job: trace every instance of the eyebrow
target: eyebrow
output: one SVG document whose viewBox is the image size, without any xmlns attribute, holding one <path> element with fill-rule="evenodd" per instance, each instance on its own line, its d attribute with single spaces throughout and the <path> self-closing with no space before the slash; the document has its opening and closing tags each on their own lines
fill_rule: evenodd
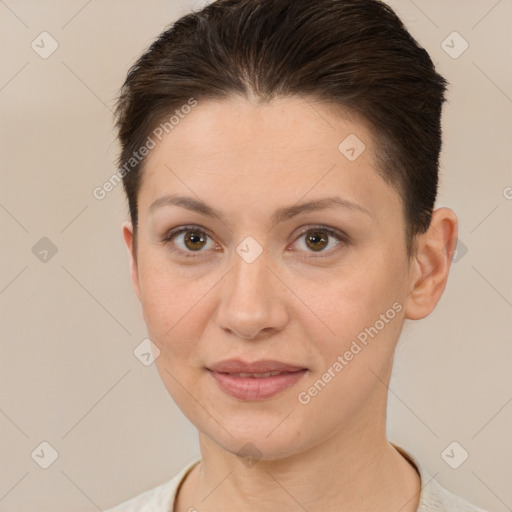
<svg viewBox="0 0 512 512">
<path fill-rule="evenodd" d="M 307 202 L 279 209 L 275 211 L 271 218 L 271 223 L 272 227 L 280 223 L 290 219 L 302 213 L 338 207 L 340 207 L 364 213 L 371 216 L 370 212 L 364 207 L 356 203 L 341 198 L 337 196 L 333 196 Z M 166 195 L 154 201 L 151 205 L 149 209 L 150 214 L 162 206 L 179 206 L 198 213 L 208 217 L 217 219 L 223 222 L 223 215 L 219 212 L 201 200 L 186 196 L 172 195 Z"/>
</svg>

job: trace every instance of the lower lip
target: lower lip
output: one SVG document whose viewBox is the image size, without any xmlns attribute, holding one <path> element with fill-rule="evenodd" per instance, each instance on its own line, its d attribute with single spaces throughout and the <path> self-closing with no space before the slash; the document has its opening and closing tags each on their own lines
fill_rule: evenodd
<svg viewBox="0 0 512 512">
<path fill-rule="evenodd" d="M 210 373 L 215 379 L 223 392 L 233 397 L 244 400 L 257 400 L 269 398 L 274 396 L 297 383 L 305 374 L 308 370 L 300 370 L 302 371 L 284 373 L 274 376 L 258 378 L 250 377 L 237 377 L 230 374 L 210 371 Z"/>
</svg>

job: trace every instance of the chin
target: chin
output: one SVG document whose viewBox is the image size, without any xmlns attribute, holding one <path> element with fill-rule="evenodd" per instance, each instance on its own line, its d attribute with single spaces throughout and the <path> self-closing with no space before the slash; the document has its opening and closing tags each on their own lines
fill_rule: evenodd
<svg viewBox="0 0 512 512">
<path fill-rule="evenodd" d="M 277 418 L 258 424 L 250 422 L 245 419 L 237 423 L 224 421 L 221 428 L 217 423 L 213 432 L 211 428 L 207 430 L 199 428 L 199 430 L 212 440 L 224 450 L 248 460 L 252 463 L 258 460 L 265 460 L 269 461 L 287 458 L 301 452 L 303 448 L 299 433 L 301 429 L 295 429 L 290 423 L 285 427 L 286 420 L 280 425 L 283 417 Z"/>
</svg>

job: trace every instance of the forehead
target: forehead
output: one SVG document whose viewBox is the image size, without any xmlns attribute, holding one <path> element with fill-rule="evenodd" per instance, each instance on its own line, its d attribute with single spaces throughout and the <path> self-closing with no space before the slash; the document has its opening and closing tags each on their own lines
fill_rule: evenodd
<svg viewBox="0 0 512 512">
<path fill-rule="evenodd" d="M 301 153 L 327 151 L 339 157 L 339 144 L 349 134 L 357 135 L 370 154 L 374 150 L 368 123 L 351 111 L 330 105 L 311 98 L 298 97 L 276 98 L 264 104 L 260 101 L 234 96 L 221 100 L 202 100 L 172 128 L 172 137 L 164 137 L 165 141 L 160 147 L 169 143 L 174 146 L 174 150 L 182 150 L 190 156 L 214 155 L 224 152 L 242 152 L 247 149 L 252 152 L 285 151 Z"/>
<path fill-rule="evenodd" d="M 400 208 L 399 199 L 396 193 L 375 170 L 374 146 L 368 125 L 355 116 L 312 99 L 298 98 L 280 98 L 264 104 L 238 97 L 234 97 L 220 101 L 201 101 L 156 145 L 145 161 L 141 192 L 141 209 L 147 208 L 165 192 L 174 193 L 176 189 L 202 198 L 213 197 L 217 206 L 228 196 L 238 209 L 250 205 L 275 203 L 276 207 L 298 201 L 303 197 L 310 200 L 337 192 L 370 210 L 384 198 L 392 206 Z"/>
</svg>

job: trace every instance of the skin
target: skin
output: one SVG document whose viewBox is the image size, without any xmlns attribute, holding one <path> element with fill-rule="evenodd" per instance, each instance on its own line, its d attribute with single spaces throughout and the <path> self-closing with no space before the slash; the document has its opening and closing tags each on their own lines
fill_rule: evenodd
<svg viewBox="0 0 512 512">
<path fill-rule="evenodd" d="M 128 251 L 133 285 L 141 304 L 150 337 L 161 353 L 155 362 L 163 383 L 179 407 L 198 430 L 202 460 L 187 477 L 179 490 L 175 512 L 237 510 L 265 512 L 278 510 L 415 512 L 419 502 L 420 482 L 417 472 L 386 439 L 386 402 L 394 352 L 405 319 L 420 319 L 431 313 L 443 293 L 456 243 L 457 218 L 449 208 L 435 210 L 429 231 L 417 237 L 417 254 L 409 260 L 405 245 L 405 223 L 400 195 L 375 170 L 371 132 L 363 120 L 336 112 L 327 105 L 298 98 L 281 98 L 260 106 L 252 99 L 233 97 L 227 100 L 202 102 L 148 154 L 138 201 L 139 215 L 137 250 L 133 247 L 133 228 L 128 221 L 121 228 Z M 299 383 L 271 398 L 257 401 L 243 401 L 226 395 L 204 367 L 232 356 L 246 360 L 273 359 L 309 368 Z M 307 391 L 349 347 L 358 334 L 374 324 L 396 302 L 403 307 L 306 406 L 297 401 L 298 392 Z M 367 212 L 341 207 L 305 212 L 271 227 L 271 216 L 276 209 L 335 195 L 362 206 Z M 164 205 L 149 213 L 151 203 L 170 193 L 199 198 L 223 214 L 223 221 L 174 205 Z M 348 244 L 324 233 L 328 244 L 308 243 L 308 231 L 299 235 L 299 229 L 320 226 L 336 229 L 348 236 Z M 337 148 L 349 134 L 356 134 L 367 148 L 355 161 L 349 161 Z M 205 242 L 187 243 L 184 232 L 167 242 L 162 241 L 171 229 L 191 224 L 204 230 Z M 264 251 L 250 264 L 235 250 L 247 236 L 252 236 Z M 248 441 L 258 449 L 255 463 L 248 465 L 238 452 Z"/>
</svg>

